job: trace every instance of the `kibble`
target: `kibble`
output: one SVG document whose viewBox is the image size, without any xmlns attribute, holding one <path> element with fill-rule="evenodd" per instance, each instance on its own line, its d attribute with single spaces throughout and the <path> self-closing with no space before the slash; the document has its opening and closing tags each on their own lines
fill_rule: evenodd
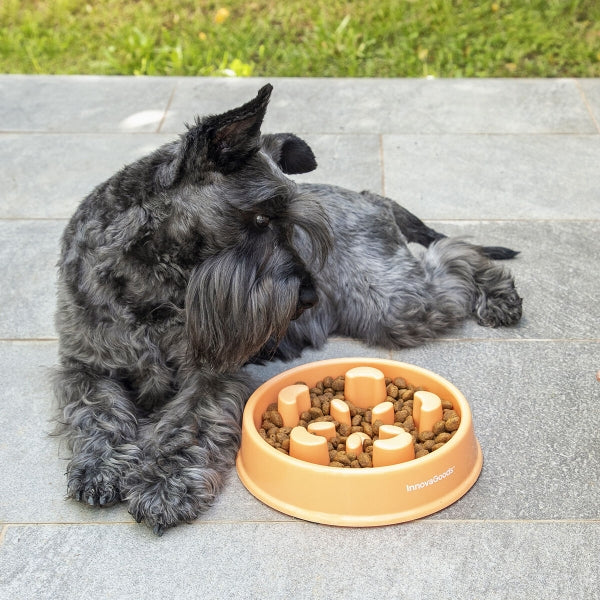
<svg viewBox="0 0 600 600">
<path fill-rule="evenodd" d="M 439 443 L 443 444 L 450 440 L 451 438 L 451 434 L 446 432 L 442 432 L 437 435 L 434 439 L 437 445 L 437 443 Z"/>
<path fill-rule="evenodd" d="M 364 468 L 367 467 L 372 467 L 372 459 L 370 454 L 366 452 L 361 452 L 358 456 L 357 460 L 359 464 L 359 466 Z"/>
<path fill-rule="evenodd" d="M 314 407 L 314 406 L 309 409 L 310 416 L 312 420 L 316 420 L 318 418 L 323 416 L 323 413 L 320 407 Z"/>
<path fill-rule="evenodd" d="M 403 423 L 409 415 L 410 414 L 408 410 L 403 408 L 395 412 L 395 421 L 398 422 Z"/>
<path fill-rule="evenodd" d="M 335 391 L 343 391 L 344 389 L 345 384 L 344 377 L 340 376 L 335 379 L 332 383 L 331 388 Z"/>
<path fill-rule="evenodd" d="M 433 424 L 432 430 L 435 435 L 439 435 L 441 433 L 446 431 L 445 428 L 445 421 L 441 420 Z"/>
<path fill-rule="evenodd" d="M 344 400 L 344 376 L 333 377 L 329 376 L 317 382 L 310 390 L 311 408 L 301 414 L 298 425 L 307 428 L 309 423 L 317 421 L 333 421 L 336 425 L 336 437 L 328 440 L 329 466 L 339 468 L 372 468 L 373 442 L 378 439 L 379 427 L 383 424 L 379 419 L 372 423 L 372 409 L 362 409 L 346 401 L 349 407 L 351 418 L 351 425 L 336 423 L 329 413 L 330 403 L 333 398 Z M 394 424 L 410 433 L 414 439 L 415 458 L 420 458 L 440 449 L 453 437 L 460 425 L 460 416 L 454 409 L 452 402 L 442 399 L 443 418 L 434 424 L 431 431 L 418 432 L 412 415 L 414 392 L 420 389 L 408 383 L 401 377 L 385 379 L 387 400 L 394 404 Z M 283 420 L 277 409 L 277 403 L 272 403 L 264 411 L 258 434 L 270 445 L 279 451 L 289 454 L 291 427 L 283 427 Z M 356 432 L 363 432 L 368 436 L 363 442 L 362 453 L 346 452 L 346 441 L 348 436 Z"/>
<path fill-rule="evenodd" d="M 429 440 L 433 440 L 435 436 L 433 432 L 431 431 L 424 431 L 419 433 L 417 437 L 418 437 L 419 441 L 424 442 L 428 441 Z"/>
<path fill-rule="evenodd" d="M 399 393 L 399 389 L 395 384 L 391 383 L 387 386 L 386 391 L 388 396 L 392 398 L 393 400 L 398 398 Z"/>
<path fill-rule="evenodd" d="M 446 420 L 445 427 L 447 432 L 452 432 L 457 430 L 460 424 L 460 417 L 457 415 L 453 415 Z"/>
</svg>

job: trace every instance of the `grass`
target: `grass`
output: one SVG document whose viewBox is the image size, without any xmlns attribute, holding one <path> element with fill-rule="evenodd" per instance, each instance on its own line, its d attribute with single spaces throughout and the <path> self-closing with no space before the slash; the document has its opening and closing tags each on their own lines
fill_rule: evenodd
<svg viewBox="0 0 600 600">
<path fill-rule="evenodd" d="M 409 77 L 519 77 L 600 76 L 600 2 L 596 0 L 511 0 L 488 2 L 452 0 L 331 0 L 316 2 L 304 0 L 234 0 L 218 2 L 179 0 L 103 0 L 84 2 L 73 0 L 2 0 L 0 7 L 0 72 L 10 73 L 183 75 Z"/>
</svg>

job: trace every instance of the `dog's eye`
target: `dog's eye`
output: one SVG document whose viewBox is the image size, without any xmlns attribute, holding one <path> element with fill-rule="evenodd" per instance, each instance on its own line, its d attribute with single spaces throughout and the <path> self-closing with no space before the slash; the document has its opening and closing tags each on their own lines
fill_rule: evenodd
<svg viewBox="0 0 600 600">
<path fill-rule="evenodd" d="M 269 225 L 270 221 L 269 217 L 263 214 L 258 214 L 254 216 L 254 223 L 256 227 L 261 228 L 265 228 Z"/>
</svg>

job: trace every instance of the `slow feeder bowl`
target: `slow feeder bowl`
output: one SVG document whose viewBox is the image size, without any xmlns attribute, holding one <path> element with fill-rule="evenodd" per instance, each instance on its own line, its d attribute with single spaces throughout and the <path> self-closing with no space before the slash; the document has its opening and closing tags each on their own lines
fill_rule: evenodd
<svg viewBox="0 0 600 600">
<path fill-rule="evenodd" d="M 283 372 L 260 386 L 248 400 L 243 417 L 241 446 L 236 463 L 238 475 L 245 486 L 255 497 L 280 512 L 306 520 L 331 525 L 364 527 L 398 523 L 417 519 L 439 511 L 461 498 L 476 482 L 482 467 L 482 452 L 474 433 L 470 408 L 462 393 L 449 382 L 432 372 L 409 364 L 388 360 L 365 358 L 341 358 L 310 363 Z M 358 367 L 377 369 L 390 378 L 402 377 L 408 382 L 453 403 L 454 409 L 460 416 L 460 426 L 452 438 L 441 448 L 425 456 L 396 464 L 366 468 L 335 468 L 289 456 L 270 446 L 258 433 L 264 412 L 269 405 L 278 402 L 280 391 L 301 381 L 312 387 L 326 376 L 342 375 Z M 425 419 L 426 405 L 424 401 L 422 414 Z M 367 389 L 374 384 L 367 381 Z"/>
</svg>

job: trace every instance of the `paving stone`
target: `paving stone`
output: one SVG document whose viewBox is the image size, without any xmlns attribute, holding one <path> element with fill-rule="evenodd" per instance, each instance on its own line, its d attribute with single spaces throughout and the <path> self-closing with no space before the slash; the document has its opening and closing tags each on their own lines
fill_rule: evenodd
<svg viewBox="0 0 600 600">
<path fill-rule="evenodd" d="M 594 420 L 588 418 L 600 401 L 600 389 L 595 379 L 597 342 L 479 342 L 437 341 L 423 347 L 391 353 L 395 359 L 419 365 L 446 377 L 464 393 L 472 409 L 476 434 L 484 451 L 484 471 L 472 490 L 458 502 L 430 518 L 441 519 L 554 519 L 598 518 L 597 494 L 600 477 L 600 456 L 593 451 L 596 436 Z M 129 522 L 130 518 L 123 506 L 96 510 L 64 498 L 64 473 L 68 453 L 58 440 L 50 437 L 53 400 L 48 373 L 56 361 L 56 343 L 4 342 L 0 345 L 0 362 L 6 366 L 0 380 L 5 401 L 0 404 L 0 423 L 6 432 L 0 447 L 0 458 L 6 467 L 0 485 L 0 506 L 3 520 L 14 523 L 33 522 Z M 246 491 L 233 472 L 221 498 L 199 521 L 218 522 L 236 520 L 263 521 L 289 519 L 263 505 Z M 248 367 L 257 384 L 293 366 L 325 358 L 349 356 L 373 356 L 387 358 L 389 353 L 347 340 L 333 340 L 321 352 L 309 351 L 295 361 Z M 504 499 L 499 506 L 495 499 L 499 493 Z"/>
<path fill-rule="evenodd" d="M 190 120 L 194 115 L 215 114 L 249 101 L 268 80 L 273 84 L 274 89 L 265 121 L 265 131 L 280 131 L 328 133 L 561 133 L 569 132 L 596 133 L 596 129 L 574 80 L 563 79 L 531 80 L 453 79 L 431 80 L 417 79 L 352 79 L 284 78 L 231 80 L 190 78 L 179 80 L 162 131 L 178 131 L 182 122 Z"/>
<path fill-rule="evenodd" d="M 163 144 L 176 138 L 175 134 L 85 134 L 81 135 L 63 134 L 0 134 L 0 176 L 4 182 L 3 201 L 0 207 L 0 218 L 69 218 L 83 198 L 97 186 L 125 165 L 153 151 Z M 297 181 L 323 182 L 358 190 L 367 189 L 381 193 L 382 179 L 378 136 L 307 135 L 305 139 L 313 149 L 319 163 L 316 171 L 303 175 L 292 176 Z"/>
<path fill-rule="evenodd" d="M 353 132 L 368 133 L 449 133 L 563 133 L 567 132 L 592 133 L 597 130 L 573 79 L 536 80 L 468 80 L 336 79 L 253 78 L 245 79 L 193 78 L 65 76 L 6 76 L 0 76 L 0 91 L 7 104 L 0 123 L 1 131 L 180 131 L 183 122 L 192 122 L 193 116 L 218 113 L 247 101 L 269 80 L 275 88 L 265 125 L 302 132 L 329 133 Z"/>
<path fill-rule="evenodd" d="M 168 78 L 136 77 L 66 76 L 38 76 L 0 75 L 0 95 L 3 99 L 3 109 L 0 115 L 0 131 L 73 132 L 158 132 L 176 83 Z"/>
<path fill-rule="evenodd" d="M 0 177 L 4 183 L 0 208 L 0 218 L 70 218 L 81 200 L 97 186 L 125 165 L 153 151 L 162 144 L 174 139 L 174 135 L 130 134 L 0 134 Z"/>
<path fill-rule="evenodd" d="M 600 219 L 600 204 L 597 200 L 597 191 L 600 185 L 600 136 L 574 135 L 549 136 L 445 135 L 439 136 L 383 135 L 385 193 L 423 219 Z"/>
<path fill-rule="evenodd" d="M 103 597 L 124 599 L 203 598 L 209 599 L 257 597 L 266 600 L 292 596 L 300 598 L 363 597 L 418 598 L 422 600 L 446 598 L 485 598 L 489 600 L 523 598 L 595 598 L 597 590 L 595 558 L 600 550 L 600 524 L 596 522 L 506 522 L 476 523 L 430 521 L 370 529 L 343 529 L 296 522 L 266 524 L 238 523 L 183 526 L 158 539 L 145 529 L 122 525 L 78 526 L 8 527 L 2 545 L 3 568 L 0 574 L 0 599 L 27 598 L 59 600 L 87 598 L 101 589 Z M 357 559 L 350 550 L 359 547 Z"/>
<path fill-rule="evenodd" d="M 0 262 L 3 266 L 0 294 L 0 338 L 51 338 L 56 336 L 54 328 L 56 262 L 58 258 L 60 238 L 66 222 L 58 220 L 40 221 L 16 220 L 0 220 Z"/>
<path fill-rule="evenodd" d="M 367 189 L 377 193 L 382 193 L 382 165 L 380 159 L 380 137 L 373 135 L 322 135 L 308 134 L 301 137 L 311 146 L 317 160 L 318 165 L 315 171 L 300 175 L 291 176 L 296 182 L 321 183 L 340 186 L 358 191 Z"/>
<path fill-rule="evenodd" d="M 518 258 L 503 263 L 515 276 L 518 291 L 524 300 L 524 315 L 521 322 L 513 327 L 492 329 L 479 326 L 472 319 L 443 335 L 447 338 L 505 339 L 598 339 L 600 333 L 593 323 L 600 322 L 600 308 L 596 301 L 597 289 L 596 263 L 591 259 L 598 245 L 598 227 L 594 221 L 478 222 L 430 221 L 434 228 L 449 235 L 459 236 L 481 245 L 503 245 L 520 251 Z M 0 289 L 0 300 L 5 308 L 0 314 L 0 335 L 9 338 L 40 338 L 55 337 L 53 322 L 55 307 L 55 279 L 60 237 L 66 223 L 62 220 L 36 221 L 0 221 L 0 256 L 5 266 L 5 286 Z"/>
<path fill-rule="evenodd" d="M 483 245 L 501 245 L 520 251 L 517 258 L 500 263 L 514 274 L 519 294 L 523 297 L 523 319 L 515 326 L 492 329 L 480 326 L 473 320 L 469 320 L 445 337 L 498 339 L 524 338 L 545 339 L 589 339 L 598 340 L 600 336 L 600 305 L 597 301 L 600 267 L 594 258 L 600 251 L 600 229 L 597 221 L 551 221 L 457 222 L 428 222 L 437 230 L 449 235 L 462 237 L 473 243 Z"/>
<path fill-rule="evenodd" d="M 482 447 L 484 459 L 483 471 L 475 485 L 460 501 L 430 518 L 443 519 L 598 519 L 600 515 L 598 504 L 600 472 L 600 455 L 597 451 L 598 435 L 594 418 L 600 398 L 600 386 L 595 378 L 600 347 L 598 342 L 543 341 L 483 342 L 438 341 L 423 347 L 394 352 L 394 359 L 418 365 L 440 374 L 459 388 L 471 406 L 476 434 Z"/>
<path fill-rule="evenodd" d="M 14 342 L 0 341 L 0 363 L 4 366 L 0 373 L 0 423 L 3 433 L 0 443 L 0 463 L 2 467 L 2 476 L 0 480 L 0 522 L 23 523 L 73 522 L 94 523 L 108 521 L 130 522 L 131 518 L 122 507 L 99 510 L 65 499 L 66 489 L 65 471 L 69 453 L 59 439 L 51 435 L 55 428 L 53 395 L 51 387 L 51 370 L 57 363 L 57 342 Z"/>
</svg>

